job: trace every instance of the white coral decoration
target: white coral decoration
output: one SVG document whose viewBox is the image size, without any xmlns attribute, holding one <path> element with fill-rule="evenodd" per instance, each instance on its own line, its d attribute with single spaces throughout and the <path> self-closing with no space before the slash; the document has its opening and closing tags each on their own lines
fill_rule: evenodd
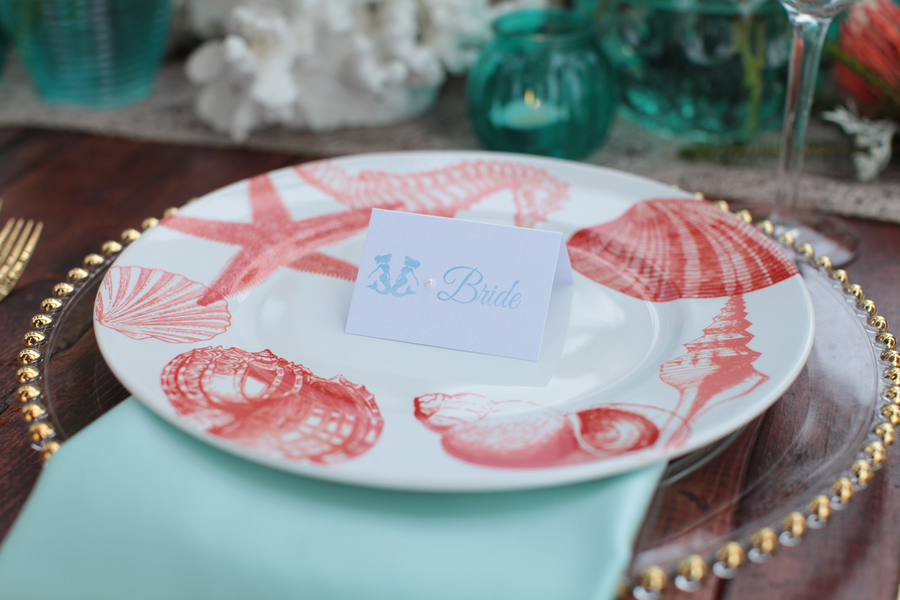
<svg viewBox="0 0 900 600">
<path fill-rule="evenodd" d="M 189 58 L 186 69 L 189 80 L 202 87 L 196 102 L 197 115 L 216 130 L 228 133 L 236 141 L 244 140 L 253 130 L 271 123 L 322 131 L 343 127 L 386 124 L 414 116 L 430 108 L 447 72 L 458 73 L 469 67 L 490 35 L 490 22 L 497 12 L 525 5 L 543 5 L 545 0 L 512 0 L 493 7 L 490 0 L 250 0 L 236 7 L 231 14 L 228 36 L 224 40 L 207 42 Z"/>
<path fill-rule="evenodd" d="M 892 155 L 892 140 L 897 130 L 897 125 L 889 120 L 874 121 L 861 117 L 856 113 L 855 106 L 851 105 L 851 111 L 843 107 L 839 107 L 833 111 L 821 113 L 824 119 L 836 123 L 849 135 L 854 135 L 854 145 L 861 150 L 852 154 L 858 180 L 862 182 L 873 182 L 889 163 Z"/>
</svg>

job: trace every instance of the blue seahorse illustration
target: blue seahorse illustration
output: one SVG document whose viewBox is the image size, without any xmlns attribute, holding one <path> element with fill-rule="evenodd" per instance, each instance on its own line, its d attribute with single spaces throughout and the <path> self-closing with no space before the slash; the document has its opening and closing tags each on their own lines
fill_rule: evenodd
<svg viewBox="0 0 900 600">
<path fill-rule="evenodd" d="M 414 271 L 420 266 L 420 262 L 411 258 L 406 255 L 404 267 L 401 270 L 399 275 L 394 285 L 390 291 L 393 296 L 402 296 L 410 294 L 416 294 L 408 284 L 407 275 L 411 275 L 416 282 L 418 287 L 419 283 Z M 403 285 L 407 286 L 405 290 L 400 291 Z"/>
<path fill-rule="evenodd" d="M 384 295 L 391 293 L 391 285 L 390 266 L 391 254 L 375 256 L 375 261 L 378 265 L 368 276 L 368 278 L 380 270 L 381 274 L 377 280 L 366 287 L 373 289 L 378 293 Z M 379 289 L 379 282 L 383 285 L 383 289 Z"/>
</svg>

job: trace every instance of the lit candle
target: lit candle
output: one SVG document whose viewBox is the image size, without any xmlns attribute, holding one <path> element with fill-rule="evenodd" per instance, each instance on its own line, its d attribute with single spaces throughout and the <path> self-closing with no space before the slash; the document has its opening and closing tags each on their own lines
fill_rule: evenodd
<svg viewBox="0 0 900 600">
<path fill-rule="evenodd" d="M 532 130 L 547 127 L 568 120 L 568 111 L 553 103 L 536 98 L 532 90 L 528 90 L 521 100 L 514 100 L 501 107 L 494 107 L 491 112 L 491 120 L 495 127 L 502 127 L 519 130 Z"/>
</svg>

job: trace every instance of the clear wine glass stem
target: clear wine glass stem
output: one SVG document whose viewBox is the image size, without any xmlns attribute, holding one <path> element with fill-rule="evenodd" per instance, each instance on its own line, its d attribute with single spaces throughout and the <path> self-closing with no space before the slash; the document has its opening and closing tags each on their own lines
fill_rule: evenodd
<svg viewBox="0 0 900 600">
<path fill-rule="evenodd" d="M 786 103 L 775 201 L 770 219 L 777 224 L 789 225 L 797 220 L 798 186 L 803 163 L 805 133 L 811 109 L 824 39 L 832 17 L 817 17 L 800 13 L 785 5 L 792 28 L 792 40 Z"/>
</svg>

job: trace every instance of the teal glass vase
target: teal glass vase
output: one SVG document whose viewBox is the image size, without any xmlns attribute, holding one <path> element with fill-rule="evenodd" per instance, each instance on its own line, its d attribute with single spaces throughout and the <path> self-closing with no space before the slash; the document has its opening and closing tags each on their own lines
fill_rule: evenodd
<svg viewBox="0 0 900 600">
<path fill-rule="evenodd" d="M 589 21 L 577 13 L 560 10 L 527 10 L 504 15 L 493 23 L 495 38 L 482 52 L 468 75 L 466 94 L 469 112 L 475 131 L 486 147 L 493 150 L 526 153 L 572 159 L 585 157 L 601 145 L 614 114 L 617 95 L 613 68 L 599 50 Z"/>
<path fill-rule="evenodd" d="M 710 143 L 746 142 L 760 132 L 780 129 L 784 110 L 790 31 L 785 11 L 777 0 L 746 2 L 738 0 L 609 0 L 600 13 L 601 44 L 616 68 L 622 91 L 621 112 L 629 120 L 665 134 Z"/>
<path fill-rule="evenodd" d="M 94 108 L 116 108 L 142 100 L 152 92 L 168 38 L 171 11 L 170 0 L 1 0 L 0 17 L 7 34 L 28 71 L 41 98 L 52 103 L 81 105 Z"/>
</svg>

